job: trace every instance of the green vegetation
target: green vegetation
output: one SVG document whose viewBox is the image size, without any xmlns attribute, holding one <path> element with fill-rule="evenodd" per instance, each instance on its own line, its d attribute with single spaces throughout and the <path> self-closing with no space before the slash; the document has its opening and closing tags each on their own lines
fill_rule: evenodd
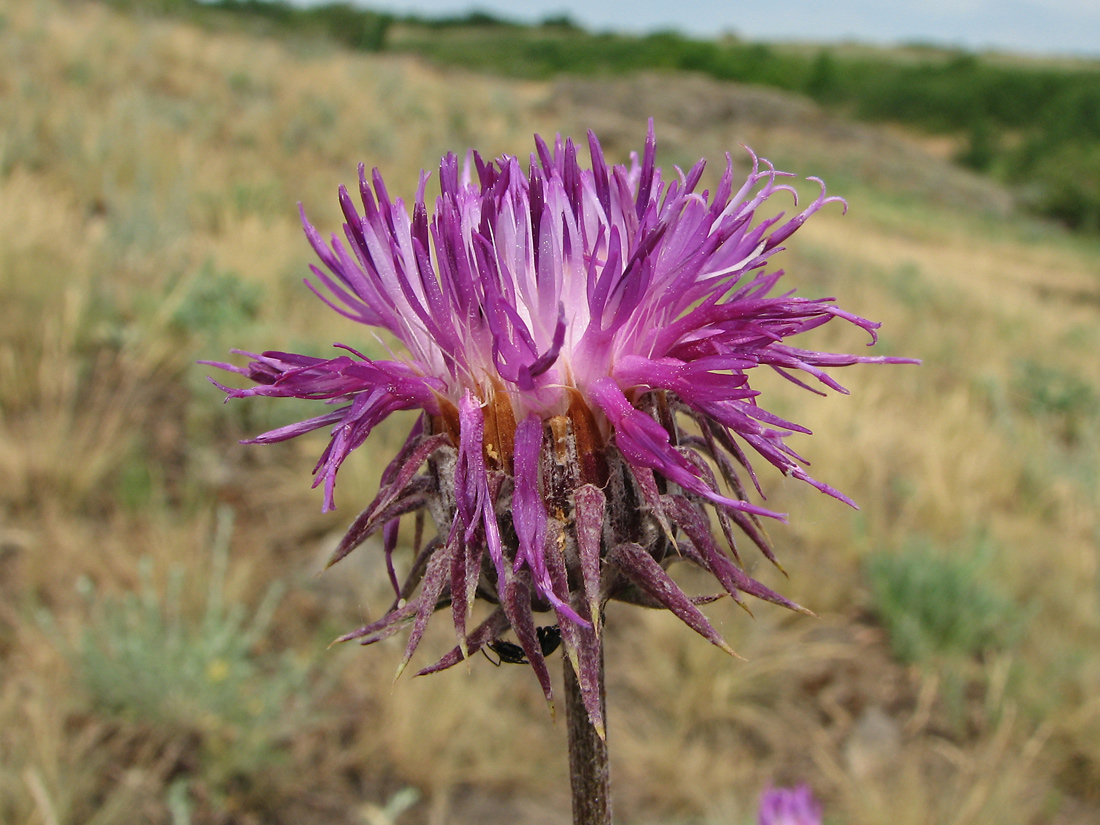
<svg viewBox="0 0 1100 825">
<path fill-rule="evenodd" d="M 172 323 L 187 333 L 216 335 L 224 330 L 239 330 L 246 324 L 255 320 L 258 314 L 263 291 L 260 285 L 243 281 L 234 272 L 218 272 L 210 259 L 204 262 L 172 316 Z"/>
<path fill-rule="evenodd" d="M 1051 429 L 1067 447 L 1077 447 L 1088 434 L 1096 434 L 1100 399 L 1097 388 L 1077 375 L 1062 368 L 1042 365 L 1031 359 L 1022 359 L 1015 367 L 1011 389 L 1016 402 L 1027 414 L 1042 417 Z"/>
<path fill-rule="evenodd" d="M 302 7 L 279 1 L 254 0 L 107 0 L 111 5 L 131 11 L 174 14 L 208 25 L 224 26 L 228 23 L 243 23 L 253 31 L 294 35 L 298 37 L 323 37 L 357 50 L 378 51 L 383 47 L 388 29 L 394 20 L 393 16 L 357 8 L 348 3 L 327 3 L 318 6 Z"/>
<path fill-rule="evenodd" d="M 894 656 L 900 661 L 915 666 L 925 679 L 938 686 L 948 727 L 961 732 L 974 709 L 967 707 L 967 695 L 988 690 L 999 691 L 988 683 L 1002 682 L 1010 676 L 1007 668 L 1036 608 L 1034 604 L 1013 599 L 1001 581 L 1002 573 L 994 561 L 997 550 L 988 537 L 982 536 L 945 546 L 924 535 L 911 535 L 893 552 L 878 551 L 867 558 L 863 567 L 871 589 L 873 612 L 886 630 Z"/>
<path fill-rule="evenodd" d="M 296 36 L 322 36 L 358 50 L 414 52 L 442 64 L 513 77 L 546 78 L 562 74 L 589 76 L 649 71 L 697 72 L 719 80 L 762 85 L 805 95 L 822 104 L 864 120 L 900 123 L 933 134 L 951 135 L 958 141 L 957 162 L 1010 184 L 1025 207 L 1073 228 L 1100 233 L 1100 63 L 1063 68 L 1021 58 L 1012 62 L 957 50 L 921 47 L 899 50 L 857 51 L 844 48 L 797 49 L 727 38 L 720 41 L 692 39 L 671 30 L 638 36 L 585 32 L 566 17 L 549 17 L 537 26 L 520 25 L 482 12 L 447 18 L 398 17 L 337 3 L 304 8 L 263 0 L 148 0 L 109 0 L 116 4 L 172 11 L 211 24 L 231 18 Z"/>
<path fill-rule="evenodd" d="M 620 74 L 645 70 L 698 72 L 720 80 L 769 86 L 809 96 L 826 107 L 837 109 L 864 120 L 901 123 L 930 133 L 953 135 L 959 139 L 958 162 L 1012 184 L 1028 208 L 1076 228 L 1100 233 L 1100 64 L 1080 69 L 1049 68 L 1021 61 L 1008 66 L 991 58 L 951 50 L 925 49 L 913 58 L 885 51 L 850 55 L 842 48 L 822 48 L 816 53 L 736 40 L 702 41 L 666 31 L 639 37 L 529 27 L 502 33 L 497 29 L 456 21 L 447 33 L 407 24 L 396 31 L 386 48 L 416 52 L 443 63 L 519 77 L 548 77 L 559 74 Z"/>
<path fill-rule="evenodd" d="M 141 589 L 118 597 L 100 597 L 88 577 L 77 582 L 92 614 L 77 643 L 67 651 L 94 708 L 130 722 L 148 725 L 167 735 L 188 735 L 198 739 L 203 779 L 217 790 L 238 777 L 254 775 L 284 759 L 282 748 L 308 721 L 302 703 L 308 696 L 306 667 L 289 657 L 257 654 L 272 630 L 271 621 L 284 587 L 273 582 L 254 611 L 228 597 L 226 581 L 233 512 L 220 509 L 202 611 L 191 615 L 185 608 L 183 592 L 186 585 L 184 569 L 176 564 L 168 576 L 164 595 L 154 586 L 152 561 L 147 557 L 139 562 Z"/>
<path fill-rule="evenodd" d="M 1002 648 L 1018 635 L 1020 627 L 1019 608 L 1003 593 L 993 577 L 989 545 L 983 541 L 948 550 L 935 549 L 927 540 L 912 539 L 896 554 L 875 554 L 865 563 L 876 613 L 887 629 L 895 655 L 903 662 L 934 665 L 946 658 L 968 658 Z"/>
</svg>

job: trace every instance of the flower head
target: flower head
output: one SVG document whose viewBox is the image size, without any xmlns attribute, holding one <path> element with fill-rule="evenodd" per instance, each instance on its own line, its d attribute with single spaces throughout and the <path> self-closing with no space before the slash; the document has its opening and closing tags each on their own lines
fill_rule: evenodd
<svg viewBox="0 0 1100 825">
<path fill-rule="evenodd" d="M 759 519 L 783 516 L 749 500 L 744 478 L 760 491 L 749 453 L 849 504 L 842 494 L 811 478 L 784 438 L 806 429 L 764 410 L 749 380 L 753 370 L 763 366 L 816 393 L 808 381 L 845 393 L 825 368 L 896 359 L 825 353 L 799 348 L 787 339 L 839 318 L 875 334 L 877 324 L 842 311 L 831 300 L 771 294 L 783 271 L 767 269 L 769 260 L 812 214 L 839 199 L 820 194 L 798 215 L 758 218 L 758 209 L 776 193 L 797 193 L 780 181 L 789 175 L 752 156 L 752 171 L 737 190 L 731 158 L 714 193 L 696 192 L 705 162 L 667 178 L 656 165 L 652 122 L 642 157 L 625 166 L 608 166 L 594 134 L 587 135 L 591 167 L 583 169 L 574 143 L 539 139 L 526 169 L 515 156 L 488 163 L 475 153 L 442 159 L 434 211 L 426 203 L 428 175 L 423 172 L 412 207 L 389 195 L 379 173 L 360 170 L 361 215 L 343 187 L 344 236 L 326 241 L 303 216 L 306 235 L 324 267 L 314 266 L 309 287 L 338 314 L 391 335 L 402 351 L 390 360 L 373 359 L 342 343 L 334 359 L 266 351 L 242 367 L 214 364 L 255 382 L 249 389 L 221 387 L 229 397 L 270 396 L 318 399 L 330 411 L 250 440 L 268 444 L 328 426 L 332 436 L 314 471 L 330 510 L 339 465 L 394 410 L 422 411 L 403 448 L 383 473 L 380 494 L 355 521 L 333 556 L 335 562 L 380 530 L 396 599 L 382 618 L 342 638 L 374 643 L 411 623 L 405 666 L 435 609 L 450 606 L 459 644 L 424 674 L 449 667 L 511 630 L 550 699 L 550 681 L 533 614 L 551 612 L 579 681 L 592 722 L 602 730 L 595 659 L 603 605 L 613 598 L 670 610 L 709 641 L 730 650 L 699 609 L 665 571 L 677 559 L 708 570 L 738 603 L 744 593 L 795 609 L 803 609 L 742 572 L 735 528 L 774 561 Z M 392 560 L 402 516 L 430 510 L 439 534 L 416 552 L 403 583 Z M 484 622 L 467 627 L 477 597 L 497 606 Z M 709 508 L 715 511 L 727 549 L 711 535 Z"/>
<path fill-rule="evenodd" d="M 759 804 L 758 821 L 759 825 L 822 825 L 822 812 L 820 803 L 815 799 L 808 785 L 800 785 L 794 788 L 768 788 L 762 793 Z"/>
</svg>

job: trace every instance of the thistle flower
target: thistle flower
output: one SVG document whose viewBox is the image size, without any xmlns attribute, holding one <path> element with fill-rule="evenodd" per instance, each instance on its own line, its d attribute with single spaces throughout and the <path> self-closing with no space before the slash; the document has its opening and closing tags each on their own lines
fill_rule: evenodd
<svg viewBox="0 0 1100 825">
<path fill-rule="evenodd" d="M 758 825 L 822 825 L 822 812 L 820 803 L 815 799 L 808 785 L 800 785 L 794 788 L 768 788 L 762 793 L 759 804 Z"/>
<path fill-rule="evenodd" d="M 360 171 L 361 215 L 346 188 L 340 188 L 344 237 L 326 242 L 302 214 L 306 235 L 325 268 L 314 266 L 310 289 L 340 315 L 389 334 L 404 349 L 389 360 L 372 359 L 346 344 L 330 359 L 274 351 L 250 355 L 247 367 L 213 363 L 255 382 L 249 389 L 222 388 L 229 398 L 265 396 L 317 399 L 332 409 L 314 418 L 260 435 L 246 443 L 269 444 L 330 426 L 331 438 L 314 471 L 329 511 L 339 466 L 382 420 L 399 409 L 422 411 L 403 447 L 382 474 L 379 495 L 356 519 L 331 558 L 334 564 L 380 530 L 395 600 L 383 617 L 340 638 L 370 645 L 412 625 L 399 674 L 412 656 L 434 611 L 450 607 L 458 645 L 420 675 L 451 667 L 485 646 L 522 652 L 551 702 L 551 685 L 535 614 L 551 614 L 578 680 L 591 723 L 601 732 L 599 643 L 603 607 L 609 599 L 668 609 L 707 640 L 733 653 L 698 607 L 710 598 L 689 598 L 665 571 L 674 560 L 707 570 L 743 606 L 743 593 L 802 612 L 806 610 L 747 575 L 741 568 L 738 531 L 775 563 L 760 520 L 784 517 L 749 500 L 745 479 L 761 492 L 748 453 L 850 505 L 847 497 L 809 476 L 785 437 L 810 431 L 763 409 L 749 380 L 753 369 L 765 366 L 814 393 L 809 381 L 846 393 L 824 368 L 901 359 L 823 353 L 792 346 L 787 339 L 839 318 L 875 335 L 876 324 L 821 300 L 769 294 L 783 275 L 767 262 L 812 214 L 838 199 L 821 193 L 798 215 L 757 218 L 759 208 L 780 191 L 798 195 L 781 180 L 789 175 L 750 154 L 753 170 L 737 190 L 731 158 L 714 193 L 697 192 L 705 162 L 667 178 L 655 164 L 655 140 L 651 121 L 642 158 L 632 155 L 630 166 L 608 166 L 595 135 L 587 134 L 592 168 L 582 168 L 574 142 L 539 138 L 526 170 L 515 156 L 488 163 L 476 153 L 442 158 L 434 212 L 426 204 L 428 173 L 422 173 L 412 208 L 389 196 L 379 172 Z M 401 518 L 416 513 L 414 558 L 401 582 L 393 559 Z M 484 621 L 470 628 L 476 598 L 496 606 Z M 439 534 L 421 546 L 423 511 L 429 511 Z M 712 536 L 709 511 L 715 513 L 726 548 Z M 510 629 L 520 648 L 500 645 Z"/>
</svg>

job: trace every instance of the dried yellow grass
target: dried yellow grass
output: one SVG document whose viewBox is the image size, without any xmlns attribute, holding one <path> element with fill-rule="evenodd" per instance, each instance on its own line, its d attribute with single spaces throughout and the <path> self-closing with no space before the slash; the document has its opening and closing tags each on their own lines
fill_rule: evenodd
<svg viewBox="0 0 1100 825">
<path fill-rule="evenodd" d="M 94 3 L 1 1 L 0 13 L 0 415 L 0 820 L 25 825 L 169 819 L 169 782 L 184 776 L 195 822 L 346 821 L 410 784 L 425 797 L 401 822 L 566 821 L 564 740 L 527 671 L 477 661 L 444 675 L 389 684 L 402 644 L 325 653 L 331 637 L 384 608 L 385 577 L 368 548 L 323 576 L 316 575 L 341 529 L 376 485 L 379 462 L 402 434 L 396 422 L 342 472 L 338 514 L 324 517 L 306 482 L 320 439 L 259 449 L 234 445 L 256 422 L 203 389 L 191 362 L 233 346 L 325 350 L 333 341 L 358 337 L 300 286 L 310 257 L 296 220 L 299 199 L 324 232 L 337 229 L 336 185 L 354 182 L 358 161 L 381 167 L 394 194 L 411 192 L 418 172 L 447 150 L 528 153 L 531 134 L 597 127 L 613 154 L 640 144 L 646 114 L 654 114 L 663 157 L 688 162 L 750 142 L 795 170 L 854 179 L 849 215 L 826 209 L 800 232 L 784 264 L 805 294 L 834 294 L 846 308 L 882 321 L 889 352 L 925 358 L 923 368 L 860 367 L 837 375 L 853 395 L 819 400 L 777 381 L 766 383 L 776 408 L 819 433 L 793 443 L 814 462 L 813 472 L 860 502 L 859 514 L 801 485 L 761 473 L 771 504 L 791 513 L 791 526 L 770 528 L 790 580 L 758 563 L 753 571 L 822 615 L 814 621 L 759 605 L 755 622 L 728 604 L 707 608 L 746 663 L 729 661 L 664 615 L 614 610 L 609 624 L 610 738 L 623 821 L 642 823 L 746 821 L 764 783 L 808 780 L 825 799 L 830 821 L 857 823 L 1093 823 L 1100 763 L 1097 440 L 1095 417 L 1072 443 L 1013 399 L 1023 360 L 1066 371 L 1100 390 L 1100 248 L 1006 216 L 1004 194 L 945 166 L 903 137 L 848 126 L 803 103 L 687 78 L 523 84 L 436 70 L 409 58 L 353 55 L 315 43 L 263 41 L 147 17 L 125 17 Z M 63 651 L 97 613 L 75 586 L 87 576 L 103 598 L 139 589 L 136 560 L 149 557 L 161 593 L 175 564 L 186 572 L 185 610 L 200 610 L 216 504 L 236 510 L 226 598 L 253 607 L 274 578 L 289 584 L 265 650 L 290 652 L 329 674 L 314 685 L 322 707 L 266 773 L 220 791 L 202 786 L 194 741 L 99 712 Z M 977 531 L 995 548 L 988 573 L 1019 602 L 1027 630 L 1012 650 L 969 665 L 961 728 L 952 725 L 946 675 L 897 663 L 872 616 L 861 564 L 871 554 L 895 551 L 915 536 L 962 549 Z M 263 290 L 256 317 L 234 330 L 184 330 L 173 321 L 207 267 Z M 720 94 L 746 101 L 739 121 L 710 118 L 706 104 Z M 814 344 L 852 351 L 864 342 L 846 330 L 823 330 Z M 440 653 L 452 642 L 439 630 L 424 645 Z"/>
</svg>

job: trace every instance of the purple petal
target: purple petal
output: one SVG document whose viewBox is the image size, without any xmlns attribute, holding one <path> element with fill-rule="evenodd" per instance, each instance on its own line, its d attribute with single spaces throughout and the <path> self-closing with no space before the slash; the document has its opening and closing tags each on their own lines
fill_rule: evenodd
<svg viewBox="0 0 1100 825">
<path fill-rule="evenodd" d="M 681 496 L 668 496 L 666 510 L 684 531 L 705 560 L 709 569 L 718 579 L 734 599 L 740 602 L 739 591 L 807 615 L 813 615 L 809 610 L 782 596 L 744 573 L 717 547 L 710 533 L 709 524 L 704 513 Z"/>
<path fill-rule="evenodd" d="M 732 655 L 736 654 L 709 622 L 702 613 L 662 567 L 637 543 L 626 543 L 615 546 L 608 556 L 608 561 L 620 569 L 629 579 L 690 627 L 709 641 Z"/>
<path fill-rule="evenodd" d="M 647 467 L 657 470 L 668 479 L 693 492 L 723 506 L 785 521 L 784 515 L 738 500 L 729 499 L 708 488 L 696 473 L 693 466 L 670 446 L 668 434 L 657 422 L 631 405 L 612 379 L 604 378 L 595 383 L 592 393 L 594 399 L 611 421 L 615 429 L 617 447 L 632 465 Z"/>
<path fill-rule="evenodd" d="M 598 634 L 601 615 L 600 576 L 600 566 L 602 535 L 606 509 L 606 497 L 601 489 L 591 484 L 587 484 L 578 488 L 574 493 L 575 515 L 575 529 L 582 574 L 584 592 L 591 618 Z"/>
<path fill-rule="evenodd" d="M 457 551 L 459 531 L 453 527 L 446 546 L 431 556 L 423 579 L 421 593 L 417 601 L 418 605 L 412 629 L 409 636 L 404 654 L 395 674 L 394 681 L 398 679 L 410 660 L 418 645 L 426 628 L 429 619 L 437 608 L 440 595 L 447 582 L 451 556 Z"/>
<path fill-rule="evenodd" d="M 501 604 L 512 628 L 543 690 L 546 701 L 552 713 L 554 709 L 553 696 L 550 677 L 537 635 L 536 628 L 531 609 L 531 592 L 527 585 L 516 575 L 508 571 Z"/>
<path fill-rule="evenodd" d="M 498 608 L 472 632 L 466 638 L 467 651 L 462 650 L 459 646 L 453 648 L 434 664 L 417 672 L 414 676 L 423 676 L 450 668 L 467 658 L 471 654 L 475 653 L 488 643 L 497 638 L 509 628 L 509 622 L 502 608 Z"/>
<path fill-rule="evenodd" d="M 425 437 L 416 444 L 396 471 L 391 472 L 393 465 L 387 468 L 384 476 L 393 476 L 379 492 L 375 499 L 360 515 L 348 530 L 325 567 L 330 567 L 344 557 L 363 542 L 375 530 L 381 514 L 388 512 L 397 499 L 406 495 L 415 473 L 434 452 L 447 444 L 447 437 L 443 435 Z M 385 520 L 417 508 L 411 507 L 388 515 Z M 413 488 L 415 494 L 426 494 L 425 488 Z"/>
<path fill-rule="evenodd" d="M 758 825 L 822 825 L 822 809 L 820 804 L 814 797 L 809 787 L 804 784 L 793 788 L 767 788 L 761 795 L 758 814 Z"/>
</svg>

